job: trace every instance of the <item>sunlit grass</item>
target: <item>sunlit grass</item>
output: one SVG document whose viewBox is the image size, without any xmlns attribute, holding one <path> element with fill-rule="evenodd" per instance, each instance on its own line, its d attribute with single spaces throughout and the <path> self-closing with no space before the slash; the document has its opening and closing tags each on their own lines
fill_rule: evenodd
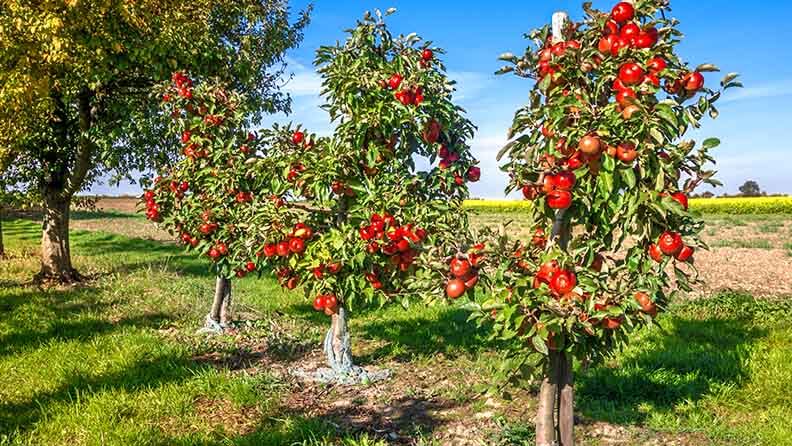
<svg viewBox="0 0 792 446">
<path fill-rule="evenodd" d="M 283 403 L 295 389 L 264 367 L 249 373 L 199 359 L 208 353 L 230 355 L 238 353 L 238 339 L 230 336 L 209 340 L 195 333 L 208 307 L 213 283 L 204 263 L 180 251 L 178 246 L 99 232 L 75 231 L 72 241 L 76 267 L 94 278 L 84 287 L 43 291 L 26 284 L 38 266 L 36 255 L 40 226 L 31 221 L 5 222 L 6 244 L 12 258 L 0 265 L 0 445 L 172 445 L 234 445 L 385 446 L 390 441 L 374 433 L 348 432 L 324 418 L 284 410 Z M 659 319 L 662 328 L 633 334 L 629 347 L 601 365 L 577 370 L 577 412 L 583 419 L 645 430 L 646 434 L 698 435 L 713 444 L 785 444 L 792 436 L 792 425 L 778 421 L 792 419 L 792 326 L 788 318 L 792 305 L 783 301 L 756 300 L 746 295 L 725 293 L 708 299 L 677 303 Z M 467 323 L 467 313 L 454 305 L 414 306 L 407 312 L 399 306 L 355 311 L 351 324 L 359 363 L 399 363 L 404 373 L 420 370 L 445 383 L 433 397 L 483 410 L 473 385 L 489 383 L 500 347 L 488 340 L 486 331 Z M 250 278 L 234 283 L 238 314 L 251 322 L 245 334 L 268 345 L 275 360 L 289 361 L 303 349 L 317 349 L 328 320 L 314 311 L 300 294 L 283 292 L 273 280 Z M 533 436 L 530 414 L 535 401 L 529 393 L 514 402 L 526 416 L 496 412 L 499 430 L 481 441 L 498 446 L 529 444 Z M 440 445 L 427 435 L 415 434 L 414 445 Z M 480 219 L 499 220 L 498 215 L 481 214 Z M 792 253 L 792 242 L 784 247 Z"/>
</svg>

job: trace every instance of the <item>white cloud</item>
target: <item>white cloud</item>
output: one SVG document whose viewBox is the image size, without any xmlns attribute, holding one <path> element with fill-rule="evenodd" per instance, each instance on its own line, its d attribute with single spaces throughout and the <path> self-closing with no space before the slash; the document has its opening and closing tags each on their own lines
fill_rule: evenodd
<svg viewBox="0 0 792 446">
<path fill-rule="evenodd" d="M 721 103 L 728 103 L 753 99 L 777 97 L 792 95 L 792 80 L 780 80 L 748 87 L 746 88 L 729 90 L 725 95 Z"/>
<path fill-rule="evenodd" d="M 507 142 L 505 131 L 503 135 L 496 135 L 492 134 L 486 135 L 479 135 L 474 138 L 471 143 L 471 146 L 474 152 L 488 154 L 497 153 Z"/>
<path fill-rule="evenodd" d="M 321 89 L 321 80 L 318 76 L 311 72 L 303 72 L 299 73 L 295 73 L 293 77 L 284 84 L 284 90 L 294 97 L 309 96 L 319 96 Z"/>
<path fill-rule="evenodd" d="M 447 73 L 448 78 L 457 82 L 456 87 L 457 90 L 454 99 L 460 101 L 469 101 L 478 97 L 481 92 L 489 87 L 493 80 L 493 76 L 489 74 L 479 72 L 463 71 L 452 71 Z"/>
<path fill-rule="evenodd" d="M 321 78 L 317 75 L 312 66 L 307 66 L 292 58 L 287 57 L 286 61 L 288 69 L 292 73 L 291 78 L 285 80 L 283 87 L 284 90 L 294 97 L 313 96 L 318 97 L 321 90 Z"/>
</svg>

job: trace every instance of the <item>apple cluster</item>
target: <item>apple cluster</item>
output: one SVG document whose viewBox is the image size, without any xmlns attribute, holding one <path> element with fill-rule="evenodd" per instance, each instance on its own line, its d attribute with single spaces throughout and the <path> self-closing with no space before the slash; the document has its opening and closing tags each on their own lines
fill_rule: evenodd
<svg viewBox="0 0 792 446">
<path fill-rule="evenodd" d="M 484 260 L 484 256 L 483 252 L 485 248 L 485 243 L 477 243 L 470 248 L 467 253 L 458 253 L 452 257 L 449 263 L 449 278 L 447 281 L 445 290 L 448 297 L 453 300 L 462 296 L 465 292 L 473 289 L 478 282 L 479 278 L 479 268 L 482 264 Z"/>
<path fill-rule="evenodd" d="M 338 307 L 339 303 L 337 296 L 333 294 L 320 294 L 314 299 L 313 304 L 313 308 L 317 311 L 323 312 L 329 316 L 336 312 Z"/>
<path fill-rule="evenodd" d="M 400 271 L 406 272 L 414 262 L 418 252 L 415 248 L 426 238 L 427 234 L 423 228 L 415 228 L 413 224 L 400 225 L 392 215 L 385 213 L 383 215 L 373 214 L 370 219 L 370 224 L 364 226 L 359 229 L 360 238 L 366 242 L 366 252 L 371 255 L 380 254 L 389 257 L 390 263 Z M 374 284 L 378 281 L 369 280 Z"/>
<path fill-rule="evenodd" d="M 403 105 L 407 106 L 412 105 L 418 107 L 424 102 L 424 96 L 423 87 L 414 85 L 402 89 L 403 77 L 400 73 L 395 73 L 386 80 L 381 81 L 382 88 L 388 88 L 394 92 L 394 98 Z M 427 48 L 421 52 L 420 66 L 423 68 L 428 68 L 434 58 L 434 54 L 431 49 Z"/>
<path fill-rule="evenodd" d="M 163 107 L 172 120 L 175 136 L 175 143 L 180 145 L 184 158 L 177 164 L 165 170 L 143 194 L 147 217 L 157 223 L 161 223 L 189 248 L 210 259 L 213 265 L 238 278 L 258 270 L 258 260 L 242 240 L 239 221 L 251 221 L 255 212 L 258 185 L 252 181 L 243 161 L 255 153 L 260 143 L 254 132 L 240 132 L 239 98 L 218 86 L 208 85 L 197 85 L 182 72 L 175 72 L 170 84 L 164 87 Z M 301 249 L 295 241 L 295 249 Z"/>
<path fill-rule="evenodd" d="M 693 247 L 685 244 L 681 235 L 676 232 L 666 231 L 659 237 L 657 242 L 650 245 L 648 249 L 649 254 L 653 259 L 659 263 L 663 261 L 665 256 L 672 257 L 679 261 L 684 262 L 691 261 L 695 250 Z"/>
<path fill-rule="evenodd" d="M 144 192 L 143 198 L 145 202 L 146 210 L 145 214 L 147 219 L 153 222 L 159 223 L 163 220 L 160 214 L 160 208 L 155 200 L 156 192 L 153 190 L 148 190 Z"/>
</svg>

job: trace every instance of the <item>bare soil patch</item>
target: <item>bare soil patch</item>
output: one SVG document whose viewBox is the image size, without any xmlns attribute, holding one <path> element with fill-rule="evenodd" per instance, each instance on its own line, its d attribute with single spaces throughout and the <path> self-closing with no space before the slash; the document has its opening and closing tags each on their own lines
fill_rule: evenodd
<svg viewBox="0 0 792 446">
<path fill-rule="evenodd" d="M 129 213 L 135 213 L 138 209 L 139 198 L 135 197 L 102 197 L 97 199 L 96 204 L 96 210 L 101 211 L 111 211 Z"/>
</svg>

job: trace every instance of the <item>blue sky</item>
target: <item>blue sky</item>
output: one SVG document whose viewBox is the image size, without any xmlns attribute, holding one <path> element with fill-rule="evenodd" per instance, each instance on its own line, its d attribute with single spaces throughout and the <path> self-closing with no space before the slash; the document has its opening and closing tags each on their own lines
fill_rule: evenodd
<svg viewBox="0 0 792 446">
<path fill-rule="evenodd" d="M 502 198 L 506 177 L 498 171 L 495 155 L 505 141 L 505 134 L 513 113 L 526 100 L 531 81 L 492 74 L 500 65 L 497 56 L 507 50 L 519 55 L 525 47 L 524 33 L 549 21 L 554 11 L 565 10 L 575 19 L 581 16 L 581 1 L 560 0 L 530 1 L 441 1 L 393 0 L 389 2 L 316 0 L 313 18 L 301 47 L 288 54 L 289 70 L 295 77 L 284 86 L 293 96 L 293 113 L 289 116 L 275 115 L 268 122 L 301 122 L 317 133 L 328 134 L 332 128 L 324 112 L 318 108 L 322 102 L 318 95 L 320 82 L 312 70 L 313 55 L 318 46 L 345 39 L 343 30 L 351 27 L 365 10 L 395 6 L 399 11 L 388 20 L 394 34 L 415 32 L 448 51 L 443 58 L 451 77 L 459 82 L 457 98 L 479 130 L 472 147 L 482 166 L 482 181 L 472 186 L 472 194 L 479 197 Z M 792 182 L 787 171 L 792 169 L 787 153 L 792 152 L 792 109 L 785 104 L 792 99 L 792 47 L 792 28 L 788 23 L 792 2 L 766 1 L 762 5 L 752 2 L 727 2 L 712 0 L 672 0 L 673 15 L 681 21 L 681 29 L 687 37 L 678 50 L 693 66 L 705 62 L 716 63 L 724 72 L 739 71 L 746 88 L 742 90 L 731 90 L 720 103 L 721 117 L 715 121 L 705 119 L 703 129 L 692 135 L 698 139 L 717 135 L 724 143 L 714 154 L 718 162 L 719 178 L 726 184 L 715 193 L 734 193 L 746 179 L 755 179 L 764 190 L 773 193 L 792 193 Z M 120 189 L 102 185 L 93 188 L 96 193 L 137 193 L 136 186 L 122 185 Z M 614 1 L 594 1 L 594 6 L 603 10 L 612 7 Z M 722 75 L 717 73 L 707 77 L 709 84 L 716 85 Z M 293 2 L 295 8 L 302 8 L 308 1 Z"/>
</svg>

